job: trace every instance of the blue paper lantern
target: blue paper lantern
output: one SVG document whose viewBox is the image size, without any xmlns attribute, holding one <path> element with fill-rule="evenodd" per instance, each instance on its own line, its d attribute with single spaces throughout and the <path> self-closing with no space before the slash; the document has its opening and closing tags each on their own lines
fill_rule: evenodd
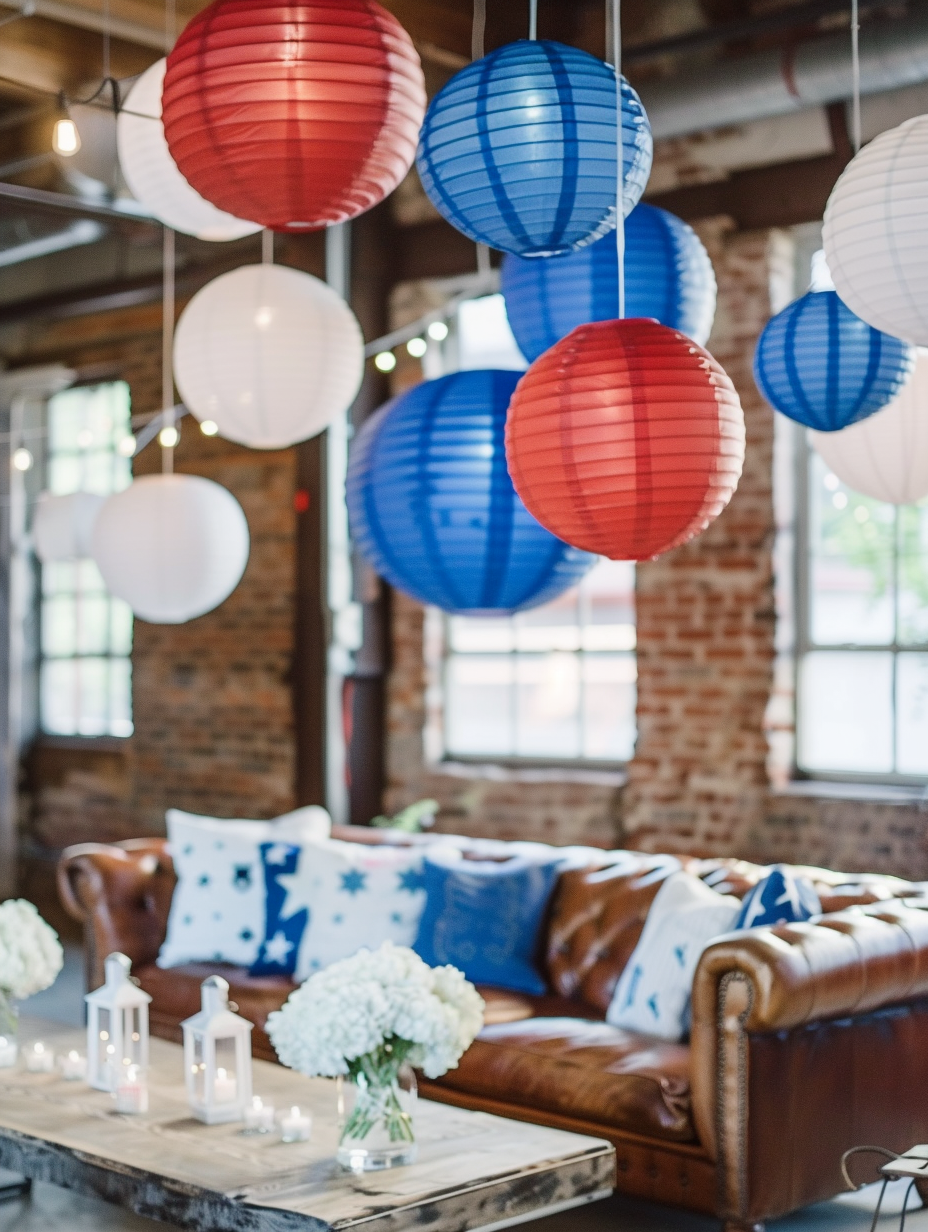
<svg viewBox="0 0 928 1232">
<path fill-rule="evenodd" d="M 504 430 L 508 404 L 521 373 L 501 370 L 470 370 L 426 382 L 394 398 L 363 425 L 352 446 L 347 477 L 347 500 L 352 534 L 363 555 L 389 583 L 417 599 L 454 613 L 471 615 L 508 613 L 547 602 L 578 582 L 597 558 L 567 545 L 544 529 L 527 510 L 513 488 L 506 465 Z"/>
<path fill-rule="evenodd" d="M 421 132 L 416 164 L 425 192 L 445 218 L 471 239 L 521 256 L 550 256 L 571 251 L 611 231 L 616 225 L 616 81 L 614 68 L 585 52 L 557 42 L 521 40 L 498 49 L 459 71 L 431 101 Z M 623 207 L 627 215 L 639 201 L 650 171 L 652 156 L 651 130 L 638 95 L 622 77 Z"/>
<path fill-rule="evenodd" d="M 912 374 L 916 351 L 908 344 L 865 323 L 844 304 L 834 290 L 809 291 L 769 321 L 759 339 L 754 358 L 754 376 L 761 393 L 776 410 L 807 427 L 824 432 L 838 431 L 872 414 L 887 404 Z"/>
<path fill-rule="evenodd" d="M 618 317 L 618 263 L 615 236 L 613 232 L 574 253 L 546 259 L 525 259 L 507 253 L 502 262 L 502 288 L 511 329 L 523 354 L 531 362 L 579 325 Z M 711 261 L 699 237 L 686 223 L 664 209 L 640 203 L 625 222 L 625 317 L 650 318 L 686 334 L 703 346 L 711 330 L 716 304 L 716 282 Z"/>
</svg>

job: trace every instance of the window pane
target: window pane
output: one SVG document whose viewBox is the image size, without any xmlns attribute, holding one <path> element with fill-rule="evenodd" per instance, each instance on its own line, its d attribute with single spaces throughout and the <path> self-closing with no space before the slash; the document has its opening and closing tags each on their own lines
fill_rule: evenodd
<svg viewBox="0 0 928 1232">
<path fill-rule="evenodd" d="M 893 725 L 892 679 L 894 657 L 890 652 L 811 652 L 803 660 L 799 684 L 799 763 L 805 770 L 831 772 L 886 773 L 893 771 L 892 739 Z"/>
<path fill-rule="evenodd" d="M 627 761 L 633 756 L 636 733 L 636 661 L 633 654 L 584 656 L 582 664 L 583 678 L 583 757 L 596 760 Z"/>
<path fill-rule="evenodd" d="M 480 619 L 464 617 L 449 617 L 448 624 L 449 647 L 452 652 L 485 653 L 491 652 L 506 653 L 515 648 L 515 632 L 514 623 L 510 618 L 500 619 Z"/>
<path fill-rule="evenodd" d="M 132 735 L 133 729 L 131 706 L 131 661 L 127 658 L 110 660 L 110 712 L 109 735 L 127 737 Z"/>
<path fill-rule="evenodd" d="M 897 771 L 903 774 L 928 775 L 928 654 L 901 653 L 897 658 Z"/>
<path fill-rule="evenodd" d="M 54 734 L 72 735 L 77 731 L 76 661 L 72 659 L 56 660 L 47 659 L 41 664 L 40 679 L 40 701 L 44 731 Z"/>
<path fill-rule="evenodd" d="M 580 726 L 581 683 L 578 656 L 564 653 L 555 653 L 544 656 L 520 655 L 516 660 L 517 682 L 517 755 L 527 757 L 575 758 L 581 755 Z"/>
<path fill-rule="evenodd" d="M 811 641 L 819 645 L 857 644 L 862 645 L 891 644 L 894 636 L 893 583 L 894 507 L 861 496 L 845 488 L 813 451 L 809 456 L 810 502 L 810 593 Z"/>
<path fill-rule="evenodd" d="M 43 655 L 57 657 L 73 655 L 76 649 L 76 636 L 75 603 L 73 597 L 63 594 L 44 600 L 42 605 L 41 626 L 41 645 Z"/>
<path fill-rule="evenodd" d="M 121 599 L 111 598 L 110 603 L 110 644 L 109 649 L 111 654 L 121 656 L 130 656 L 132 647 L 133 623 L 132 610 L 128 604 Z"/>
<path fill-rule="evenodd" d="M 636 644 L 635 609 L 635 571 L 632 562 L 602 560 L 597 564 L 579 585 L 583 626 L 582 648 L 593 651 L 616 650 L 626 651 L 633 650 Z"/>
<path fill-rule="evenodd" d="M 75 604 L 75 633 L 78 653 L 97 655 L 106 653 L 109 648 L 109 600 L 105 595 L 82 595 Z"/>
<path fill-rule="evenodd" d="M 83 658 L 74 660 L 75 669 L 78 713 L 77 728 L 78 734 L 90 736 L 108 734 L 109 673 L 107 660 L 100 658 Z"/>
<path fill-rule="evenodd" d="M 506 656 L 459 655 L 449 659 L 446 670 L 445 705 L 445 725 L 447 752 L 463 755 L 511 756 L 515 751 L 513 744 L 513 716 L 511 710 L 514 700 L 512 659 Z"/>
<path fill-rule="evenodd" d="M 461 370 L 490 368 L 524 370 L 527 364 L 518 347 L 510 328 L 502 294 L 497 293 L 461 303 L 458 312 L 458 365 Z"/>
<path fill-rule="evenodd" d="M 906 506 L 899 509 L 899 552 L 898 575 L 899 584 L 898 615 L 899 626 L 898 639 L 901 644 L 928 644 L 928 501 L 918 506 Z"/>
</svg>

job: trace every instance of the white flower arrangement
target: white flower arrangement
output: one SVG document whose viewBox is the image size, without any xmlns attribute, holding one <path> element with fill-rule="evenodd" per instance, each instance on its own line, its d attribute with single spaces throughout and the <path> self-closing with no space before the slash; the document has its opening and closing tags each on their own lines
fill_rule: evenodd
<svg viewBox="0 0 928 1232">
<path fill-rule="evenodd" d="M 63 951 L 56 932 L 44 921 L 33 904 L 23 899 L 11 899 L 0 904 L 0 992 L 15 1000 L 25 999 L 49 987 L 55 980 L 63 965 Z"/>
<path fill-rule="evenodd" d="M 407 1061 L 433 1079 L 454 1068 L 483 1025 L 484 1002 L 470 982 L 455 967 L 430 968 L 413 950 L 385 942 L 377 951 L 364 950 L 313 975 L 290 996 L 280 1011 L 269 1014 L 267 1029 L 282 1064 L 311 1076 L 352 1075 Z"/>
</svg>

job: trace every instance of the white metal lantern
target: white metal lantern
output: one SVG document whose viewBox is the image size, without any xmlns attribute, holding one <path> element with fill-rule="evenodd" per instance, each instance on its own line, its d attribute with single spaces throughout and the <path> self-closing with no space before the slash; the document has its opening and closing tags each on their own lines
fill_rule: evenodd
<svg viewBox="0 0 928 1232">
<path fill-rule="evenodd" d="M 105 984 L 85 996 L 88 1014 L 87 1029 L 87 1079 L 92 1088 L 115 1092 L 122 1067 L 135 1066 L 145 1069 L 148 1065 L 149 1043 L 148 1005 L 152 998 L 130 978 L 131 960 L 119 952 L 108 955 L 105 961 Z"/>
<path fill-rule="evenodd" d="M 928 115 L 922 114 L 880 135 L 856 155 L 838 180 L 826 207 L 823 236 L 826 256 L 838 294 L 846 305 L 871 326 L 918 345 L 928 346 L 928 245 L 925 241 L 925 204 L 928 199 Z"/>
<path fill-rule="evenodd" d="M 90 557 L 92 534 L 98 513 L 107 498 L 95 493 L 80 491 L 60 496 L 45 491 L 39 497 L 33 523 L 33 538 L 36 554 L 42 563 L 80 560 Z"/>
<path fill-rule="evenodd" d="M 183 1022 L 185 1075 L 188 1098 L 193 1114 L 206 1124 L 218 1124 L 241 1120 L 252 1101 L 251 1033 L 254 1025 L 231 1011 L 228 998 L 229 985 L 221 976 L 210 976 L 201 985 L 201 1011 Z"/>
<path fill-rule="evenodd" d="M 162 122 L 162 91 L 166 62 L 164 57 L 149 67 L 133 85 L 118 116 L 116 129 L 119 161 L 126 182 L 133 195 L 161 221 L 175 230 L 209 241 L 230 241 L 255 233 L 262 228 L 256 223 L 240 219 L 217 208 L 197 193 L 180 172 L 168 148 Z"/>
<path fill-rule="evenodd" d="M 360 387 L 364 363 L 363 336 L 356 318 L 343 298 L 321 280 L 294 268 L 264 264 L 240 267 L 211 281 L 192 298 L 178 321 L 174 347 L 175 379 L 185 405 L 200 420 L 214 420 L 222 437 L 253 448 L 282 448 L 317 435 L 350 406 Z"/>
<path fill-rule="evenodd" d="M 109 591 L 127 602 L 137 616 L 154 623 L 181 624 L 216 608 L 234 590 L 243 575 L 249 555 L 248 524 L 240 505 L 227 489 L 203 477 L 184 474 L 159 474 L 140 477 L 128 488 L 108 498 L 97 518 L 92 537 L 93 555 Z"/>
<path fill-rule="evenodd" d="M 813 446 L 834 473 L 848 488 L 874 499 L 899 505 L 913 503 L 928 495 L 928 351 L 919 349 L 913 376 L 887 406 L 866 419 L 834 433 L 809 433 Z"/>
</svg>

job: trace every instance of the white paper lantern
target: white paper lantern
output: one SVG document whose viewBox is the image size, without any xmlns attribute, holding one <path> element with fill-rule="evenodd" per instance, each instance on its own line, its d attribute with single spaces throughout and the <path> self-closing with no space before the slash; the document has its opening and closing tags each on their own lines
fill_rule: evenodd
<svg viewBox="0 0 928 1232">
<path fill-rule="evenodd" d="M 33 539 L 36 555 L 43 564 L 90 558 L 92 534 L 96 518 L 107 497 L 93 493 L 81 491 L 59 496 L 45 491 L 39 497 L 33 522 Z"/>
<path fill-rule="evenodd" d="M 879 135 L 854 158 L 838 180 L 826 208 L 823 234 L 826 257 L 838 294 L 848 307 L 870 325 L 917 345 L 928 346 L 928 243 L 926 239 L 925 213 L 928 200 L 928 115 L 921 115 Z"/>
<path fill-rule="evenodd" d="M 849 488 L 871 498 L 899 505 L 913 503 L 928 495 L 928 351 L 919 350 L 913 377 L 887 406 L 866 419 L 834 433 L 809 433 L 813 446 L 837 477 Z"/>
<path fill-rule="evenodd" d="M 237 218 L 220 210 L 198 194 L 180 172 L 169 151 L 161 119 L 161 101 L 166 62 L 163 57 L 146 70 L 136 81 L 126 98 L 117 120 L 117 143 L 120 166 L 127 184 L 133 195 L 161 221 L 175 230 L 209 241 L 229 241 L 253 234 L 261 229 L 258 224 Z"/>
<path fill-rule="evenodd" d="M 350 406 L 361 384 L 364 362 L 363 338 L 357 319 L 343 299 L 331 287 L 311 275 L 285 266 L 265 264 L 240 267 L 211 281 L 192 298 L 178 322 L 174 350 L 175 379 L 185 405 L 198 419 L 215 421 L 222 437 L 255 448 L 282 448 L 317 435 Z"/>
<path fill-rule="evenodd" d="M 108 499 L 98 515 L 92 538 L 93 555 L 110 592 L 130 604 L 135 615 L 153 623 L 176 624 L 190 620 L 217 607 L 232 592 L 242 577 L 249 555 L 248 525 L 240 505 L 227 489 L 203 477 L 183 474 L 159 475 L 137 478 L 130 487 Z"/>
</svg>

